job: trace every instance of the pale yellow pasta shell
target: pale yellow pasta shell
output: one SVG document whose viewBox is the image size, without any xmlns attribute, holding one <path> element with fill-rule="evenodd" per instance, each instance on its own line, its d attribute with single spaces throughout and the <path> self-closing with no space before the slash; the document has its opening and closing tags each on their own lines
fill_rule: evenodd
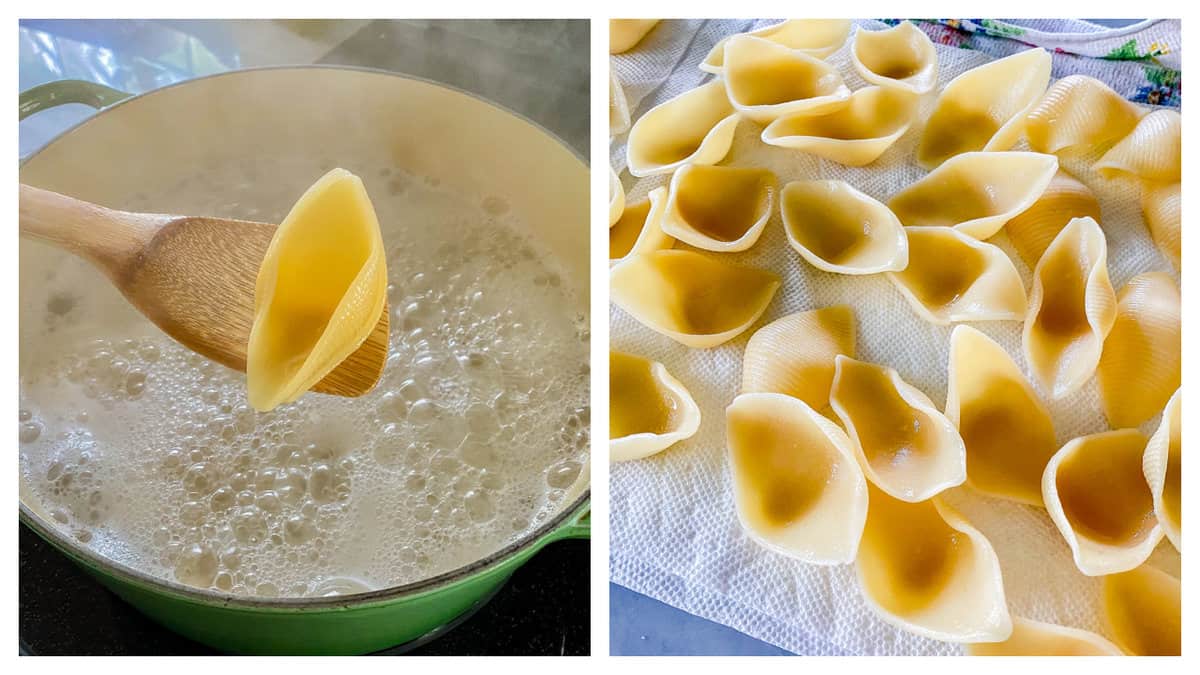
<svg viewBox="0 0 1200 675">
<path fill-rule="evenodd" d="M 620 220 L 625 208 L 625 192 L 624 187 L 615 171 L 610 166 L 609 195 L 609 211 L 610 229 Z"/>
<path fill-rule="evenodd" d="M 991 543 L 958 513 L 938 498 L 916 503 L 900 501 L 869 484 L 869 511 L 856 561 L 856 573 L 866 604 L 887 623 L 924 637 L 951 642 L 995 642 L 1007 639 L 1012 634 L 1012 623 L 1007 608 L 999 563 Z"/>
<path fill-rule="evenodd" d="M 750 393 L 738 395 L 726 410 L 726 431 L 733 485 L 733 498 L 739 521 L 748 535 L 763 547 L 807 563 L 824 565 L 848 563 L 855 559 L 867 512 L 867 484 L 851 453 L 849 441 L 841 429 L 800 400 L 781 394 Z"/>
<path fill-rule="evenodd" d="M 761 137 L 763 143 L 802 151 L 849 166 L 862 166 L 873 162 L 907 131 L 916 115 L 919 101 L 917 96 L 903 90 L 870 87 L 853 92 L 846 107 L 823 114 L 800 113 L 776 119 L 763 130 Z"/>
<path fill-rule="evenodd" d="M 967 644 L 966 653 L 972 656 L 1120 656 L 1124 655 L 1119 647 L 1098 634 L 1080 629 L 1017 617 L 1013 617 L 1013 631 L 1009 639 L 1002 642 Z"/>
<path fill-rule="evenodd" d="M 724 83 L 720 80 L 714 80 L 682 94 L 651 109 L 633 124 L 627 140 L 627 162 L 630 173 L 638 177 L 670 173 L 685 164 L 714 164 L 722 160 L 729 151 L 739 117 L 726 96 Z"/>
<path fill-rule="evenodd" d="M 1141 119 L 1131 132 L 1110 149 L 1093 167 L 1105 178 L 1125 176 L 1170 183 L 1179 182 L 1181 177 L 1182 119 L 1180 113 L 1166 109 L 1160 109 L 1152 112 Z"/>
<path fill-rule="evenodd" d="M 787 315 L 759 328 L 749 339 L 744 352 L 741 393 L 780 393 L 799 399 L 820 412 L 827 406 L 835 371 L 835 359 L 839 354 L 854 357 L 856 332 L 854 311 L 850 306 L 841 305 Z"/>
<path fill-rule="evenodd" d="M 962 484 L 966 477 L 966 451 L 963 441 L 954 425 L 935 407 L 925 394 L 903 380 L 894 369 L 856 360 L 839 354 L 835 361 L 835 373 L 830 392 L 830 403 L 853 443 L 859 463 L 872 483 L 893 497 L 908 502 L 924 501 L 951 487 Z"/>
<path fill-rule="evenodd" d="M 904 21 L 893 27 L 879 31 L 868 31 L 861 28 L 856 32 L 851 52 L 851 61 L 858 73 L 869 83 L 917 94 L 925 94 L 932 90 L 937 80 L 937 54 L 931 39 L 910 21 Z"/>
<path fill-rule="evenodd" d="M 889 273 L 889 278 L 923 319 L 938 325 L 961 321 L 1019 320 L 1024 318 L 1027 308 L 1025 289 L 1019 273 L 1007 255 L 999 248 L 947 227 L 905 227 L 909 246 L 909 264 L 903 271 Z"/>
<path fill-rule="evenodd" d="M 612 302 L 649 328 L 691 348 L 709 348 L 722 344 L 746 330 L 762 315 L 781 283 L 778 275 L 770 271 L 732 265 L 701 253 L 683 250 L 661 250 L 632 256 L 613 267 L 610 272 L 610 295 Z"/>
<path fill-rule="evenodd" d="M 701 412 L 688 390 L 659 363 L 634 355 L 610 350 L 610 369 L 609 448 L 611 461 L 625 461 L 646 458 L 696 434 L 701 421 Z"/>
<path fill-rule="evenodd" d="M 1025 132 L 1031 148 L 1037 152 L 1054 153 L 1069 149 L 1085 152 L 1101 147 L 1125 136 L 1132 131 L 1145 111 L 1120 95 L 1099 79 L 1083 75 L 1070 75 L 1059 80 L 1050 87 L 1035 108 L 1029 112 L 1025 122 Z"/>
<path fill-rule="evenodd" d="M 672 176 L 669 195 L 662 224 L 664 232 L 694 247 L 717 252 L 732 252 L 746 250 L 756 243 L 767 223 L 772 212 L 777 180 L 773 173 L 765 169 L 716 166 L 689 165 L 681 168 Z"/>
<path fill-rule="evenodd" d="M 610 138 L 627 132 L 630 128 L 631 118 L 629 109 L 622 85 L 617 77 L 616 71 L 610 67 L 610 78 L 609 121 L 610 125 L 609 132 Z"/>
<path fill-rule="evenodd" d="M 1181 183 L 1161 183 L 1154 181 L 1142 181 L 1141 194 L 1142 212 L 1153 241 L 1162 253 L 1177 269 L 1181 269 L 1182 244 L 1181 235 Z"/>
<path fill-rule="evenodd" d="M 815 58 L 822 59 L 836 51 L 844 44 L 849 35 L 852 25 L 851 20 L 839 19 L 793 19 L 738 35 L 748 35 L 761 38 L 804 53 Z M 731 36 L 721 40 L 710 51 L 699 67 L 703 71 L 721 75 L 724 69 L 724 47 Z"/>
<path fill-rule="evenodd" d="M 1129 281 L 1119 294 L 1116 319 L 1103 345 L 1103 351 L 1097 369 L 1097 378 L 1105 415 L 1113 428 L 1136 427 L 1160 412 L 1181 384 L 1181 368 L 1182 308 L 1180 291 L 1168 274 L 1160 272 L 1139 274 Z"/>
<path fill-rule="evenodd" d="M 1147 656 L 1181 656 L 1181 611 L 1182 603 L 1180 581 L 1163 571 L 1144 565 L 1134 570 L 1105 577 L 1103 581 L 1103 601 L 1106 622 L 1117 643 L 1127 654 Z"/>
<path fill-rule="evenodd" d="M 1035 204 L 1050 184 L 1058 170 L 1058 159 L 1052 155 L 1024 152 L 969 152 L 953 157 L 925 176 L 898 192 L 889 200 L 888 205 L 905 226 L 941 226 L 952 227 L 977 239 L 984 240 L 993 236 L 1011 219 Z"/>
<path fill-rule="evenodd" d="M 609 265 L 613 265 L 633 255 L 657 250 L 670 249 L 674 244 L 674 239 L 664 233 L 661 227 L 668 189 L 661 187 L 650 191 L 646 199 L 626 204 L 618 220 L 609 229 Z"/>
<path fill-rule="evenodd" d="M 1177 390 L 1163 411 L 1159 426 L 1148 442 L 1143 459 L 1143 472 L 1154 499 L 1154 509 L 1160 525 L 1173 546 L 1182 552 L 1181 509 L 1181 390 Z"/>
<path fill-rule="evenodd" d="M 1089 217 L 1099 222 L 1101 214 L 1098 200 L 1088 187 L 1064 171 L 1060 169 L 1035 203 L 1007 221 L 1004 229 L 1017 252 L 1031 269 L 1035 267 L 1045 250 L 1063 228 L 1074 218 Z"/>
<path fill-rule="evenodd" d="M 1023 332 L 1023 347 L 1026 360 L 1044 392 L 1057 400 L 1078 390 L 1093 376 L 1100 359 L 1103 344 L 1116 319 L 1117 303 L 1107 270 L 1107 249 L 1105 237 L 1096 221 L 1090 218 L 1078 218 L 1073 220 L 1057 235 L 1035 267 L 1033 285 Z"/>
<path fill-rule="evenodd" d="M 1154 513 L 1152 495 L 1141 471 L 1146 438 L 1135 429 L 1123 429 L 1079 437 L 1067 443 L 1051 458 L 1044 472 L 1042 490 L 1047 513 L 1070 547 L 1077 568 L 1088 577 L 1119 573 L 1136 568 L 1146 560 L 1164 535 Z"/>
<path fill-rule="evenodd" d="M 918 162 L 929 169 L 958 154 L 974 151 L 1000 151 L 1010 149 L 1021 136 L 1026 115 L 1036 104 L 1047 88 L 1051 70 L 1051 55 L 1042 48 L 1033 48 L 977 67 L 958 76 L 945 87 L 939 96 L 923 133 L 917 153 Z"/>
<path fill-rule="evenodd" d="M 946 416 L 956 426 L 965 444 L 967 484 L 980 492 L 1040 507 L 1043 503 L 1041 486 L 1045 467 L 1057 450 L 1055 431 L 1050 414 L 1016 364 L 1003 348 L 978 330 L 965 325 L 958 325 L 951 334 L 948 374 Z"/>
<path fill-rule="evenodd" d="M 836 180 L 793 181 L 784 186 L 781 196 L 781 214 L 789 244 L 808 262 L 823 271 L 852 275 L 860 275 L 902 270 L 908 266 L 908 244 L 905 229 L 887 207 L 843 181 Z"/>
<path fill-rule="evenodd" d="M 740 114 L 757 122 L 766 123 L 780 117 L 799 113 L 817 114 L 843 108 L 852 94 L 834 67 L 824 61 L 773 42 L 752 36 L 741 35 L 730 38 L 725 44 L 724 81 L 729 101 Z"/>
<path fill-rule="evenodd" d="M 609 19 L 609 30 L 610 54 L 617 54 L 625 52 L 636 46 L 658 23 L 660 19 Z"/>
</svg>

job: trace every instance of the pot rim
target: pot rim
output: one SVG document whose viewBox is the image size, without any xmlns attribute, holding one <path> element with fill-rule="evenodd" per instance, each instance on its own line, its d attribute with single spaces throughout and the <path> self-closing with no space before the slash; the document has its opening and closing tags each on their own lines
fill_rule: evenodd
<svg viewBox="0 0 1200 675">
<path fill-rule="evenodd" d="M 556 532 L 567 527 L 575 516 L 586 511 L 590 496 L 590 483 L 573 502 L 561 508 L 556 515 L 531 532 L 479 560 L 422 580 L 360 593 L 318 598 L 266 598 L 236 595 L 188 586 L 153 575 L 107 557 L 78 542 L 34 512 L 22 498 L 19 505 L 19 520 L 49 543 L 105 573 L 156 592 L 180 596 L 185 600 L 234 608 L 273 610 L 340 608 L 385 602 L 438 590 L 498 566 L 527 549 L 537 549 L 553 540 Z M 590 163 L 577 150 L 540 124 L 502 105 L 460 88 L 418 76 L 376 68 L 330 64 L 298 64 L 294 65 L 273 65 L 236 69 L 187 79 L 131 96 L 99 110 L 59 133 L 38 149 L 19 161 L 22 166 L 61 139 L 85 126 L 98 117 L 133 101 L 151 97 L 161 92 L 202 80 L 233 76 L 250 72 L 284 70 L 322 70 L 359 72 L 416 81 L 467 96 L 527 123 L 552 139 L 590 169 Z"/>
</svg>

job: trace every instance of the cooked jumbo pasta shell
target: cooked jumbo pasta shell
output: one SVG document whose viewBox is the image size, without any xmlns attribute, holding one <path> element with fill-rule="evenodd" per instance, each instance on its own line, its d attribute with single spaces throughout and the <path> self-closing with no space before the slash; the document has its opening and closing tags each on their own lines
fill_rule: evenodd
<svg viewBox="0 0 1200 675">
<path fill-rule="evenodd" d="M 905 226 L 941 226 L 952 227 L 977 239 L 984 240 L 993 236 L 1011 219 L 1035 204 L 1050 184 L 1058 170 L 1058 161 L 1055 156 L 1028 152 L 968 152 L 949 159 L 927 175 L 898 192 L 889 200 L 888 205 Z"/>
<path fill-rule="evenodd" d="M 845 106 L 851 93 L 834 67 L 819 59 L 770 41 L 745 35 L 731 37 L 725 44 L 724 81 L 729 101 L 741 115 L 764 124 L 782 116 L 800 113 L 811 114 L 825 113 Z"/>
<path fill-rule="evenodd" d="M 276 230 L 259 269 L 254 292 L 254 316 L 247 347 L 247 398 L 254 408 L 263 412 L 297 399 L 360 347 L 371 333 L 385 308 L 387 297 L 386 254 L 376 214 L 360 178 L 343 169 L 334 168 L 317 181 L 299 199 Z"/>
<path fill-rule="evenodd" d="M 1129 655 L 1157 656 L 1181 655 L 1181 598 L 1180 581 L 1171 575 L 1151 567 L 1145 565 L 1130 571 L 1105 577 L 1103 581 L 1103 600 L 1106 621 L 1118 645 Z"/>
<path fill-rule="evenodd" d="M 1108 275 L 1105 237 L 1096 221 L 1090 218 L 1078 218 L 1073 220 L 1057 235 L 1035 267 L 1033 285 L 1023 332 L 1023 348 L 1027 362 L 1045 392 L 1055 399 L 1065 397 L 1082 387 L 1093 375 L 1101 357 L 1102 346 L 1112 327 L 1117 315 L 1116 297 Z"/>
<path fill-rule="evenodd" d="M 1031 148 L 1037 152 L 1054 153 L 1067 149 L 1092 150 L 1126 136 L 1136 126 L 1144 111 L 1099 80 L 1085 75 L 1070 75 L 1055 82 L 1025 118 L 1025 132 Z"/>
<path fill-rule="evenodd" d="M 1003 348 L 981 332 L 969 326 L 958 325 L 951 334 L 948 374 L 946 416 L 956 426 L 965 444 L 967 483 L 977 491 L 1037 506 L 1043 506 L 1041 486 L 1045 467 L 1057 449 L 1054 427 L 1049 413 L 1017 365 Z"/>
<path fill-rule="evenodd" d="M 738 395 L 726 410 L 726 429 L 736 511 L 742 527 L 752 539 L 770 550 L 812 564 L 839 564 L 854 561 L 868 511 L 867 484 L 853 456 L 849 441 L 841 429 L 798 399 L 776 393 L 749 393 Z"/>
<path fill-rule="evenodd" d="M 1166 536 L 1177 550 L 1182 550 L 1181 525 L 1182 514 L 1181 506 L 1181 390 L 1177 390 L 1164 409 L 1159 426 L 1148 442 L 1143 459 L 1143 472 L 1152 494 L 1156 517 Z"/>
<path fill-rule="evenodd" d="M 897 500 L 868 483 L 870 507 L 856 561 L 856 571 L 862 593 L 869 607 L 888 623 L 921 636 L 952 642 L 995 642 L 1007 639 L 1012 631 L 1012 623 L 1007 609 L 999 562 L 989 540 L 939 498 L 914 503 Z"/>
<path fill-rule="evenodd" d="M 835 373 L 829 397 L 831 405 L 853 443 L 858 460 L 869 479 L 878 487 L 893 497 L 908 502 L 924 501 L 948 488 L 962 484 L 966 477 L 966 451 L 963 441 L 955 427 L 932 403 L 925 394 L 903 380 L 894 369 L 856 360 L 839 354 L 835 359 Z"/>
<path fill-rule="evenodd" d="M 631 118 L 626 97 L 615 70 L 610 68 L 610 93 L 609 106 L 610 138 L 624 133 L 630 129 Z"/>
<path fill-rule="evenodd" d="M 1182 311 L 1180 291 L 1170 276 L 1161 272 L 1139 274 L 1129 281 L 1119 294 L 1116 319 L 1103 345 L 1103 351 L 1096 371 L 1103 409 L 1112 428 L 1136 427 L 1161 411 L 1181 384 L 1181 365 Z"/>
<path fill-rule="evenodd" d="M 1021 320 L 1026 315 L 1027 303 L 1025 289 L 1019 273 L 1007 255 L 996 246 L 980 241 L 954 229 L 943 227 L 905 227 L 909 248 L 909 264 L 903 271 L 889 273 L 889 277 L 920 316 L 931 323 L 942 325 L 960 321 Z"/>
<path fill-rule="evenodd" d="M 1154 513 L 1153 497 L 1142 473 L 1143 452 L 1146 446 L 1146 437 L 1135 429 L 1122 429 L 1079 437 L 1067 443 L 1051 458 L 1044 472 L 1042 484 L 1043 499 L 1048 513 L 1071 549 L 1076 565 L 1085 575 L 1094 576 L 1113 574 L 1133 569 L 1144 562 L 1164 535 Z"/>
<path fill-rule="evenodd" d="M 953 79 L 940 94 L 923 133 L 917 153 L 917 161 L 930 169 L 958 154 L 974 151 L 1003 151 L 1013 146 L 1021 135 L 1026 116 L 1047 89 L 1051 70 L 1051 56 L 1045 49 L 1033 48 L 974 68 Z"/>
<path fill-rule="evenodd" d="M 691 348 L 710 348 L 726 342 L 749 328 L 763 313 L 781 283 L 779 276 L 770 271 L 732 265 L 697 252 L 682 250 L 662 250 L 631 256 L 610 270 L 610 297 L 613 302 L 647 327 Z"/>
<path fill-rule="evenodd" d="M 806 152 L 849 166 L 863 166 L 874 161 L 907 131 L 916 115 L 919 101 L 917 96 L 906 91 L 879 87 L 870 87 L 853 92 L 846 107 L 822 114 L 803 113 L 779 118 L 766 127 L 760 136 L 764 143 Z"/>
<path fill-rule="evenodd" d="M 841 305 L 787 315 L 761 327 L 750 338 L 744 351 L 741 393 L 779 393 L 797 398 L 816 410 L 822 411 L 829 403 L 829 395 L 835 372 L 835 358 L 839 355 L 855 356 L 856 334 L 855 319 L 852 307 Z"/>
<path fill-rule="evenodd" d="M 726 96 L 724 83 L 718 79 L 682 94 L 651 109 L 633 124 L 627 140 L 627 162 L 630 173 L 638 177 L 670 173 L 685 164 L 714 164 L 722 160 L 729 151 L 739 117 Z"/>
<path fill-rule="evenodd" d="M 620 220 L 625 208 L 625 194 L 624 187 L 615 171 L 610 166 L 609 215 L 611 229 Z"/>
<path fill-rule="evenodd" d="M 837 19 L 792 19 L 740 35 L 748 35 L 767 40 L 806 54 L 815 58 L 822 59 L 836 51 L 844 44 L 849 35 L 852 25 L 851 20 Z M 720 75 L 724 69 L 724 48 L 729 39 L 737 36 L 730 36 L 717 43 L 710 51 L 699 67 L 704 71 Z"/>
<path fill-rule="evenodd" d="M 932 90 L 937 80 L 937 54 L 931 39 L 910 21 L 904 21 L 893 27 L 879 32 L 860 29 L 856 32 L 851 51 L 851 61 L 858 73 L 869 83 L 918 94 L 924 94 Z"/>
<path fill-rule="evenodd" d="M 1181 183 L 1161 183 L 1153 181 L 1142 181 L 1141 198 L 1142 212 L 1147 226 L 1153 240 L 1161 252 L 1175 265 L 1176 269 L 1181 269 Z"/>
<path fill-rule="evenodd" d="M 1060 169 L 1038 199 L 1025 210 L 1009 219 L 1004 228 L 1017 252 L 1031 269 L 1035 267 L 1045 250 L 1062 229 L 1074 218 L 1090 217 L 1099 222 L 1101 214 L 1099 204 L 1095 196 L 1088 187 Z"/>
<path fill-rule="evenodd" d="M 967 644 L 966 653 L 972 656 L 1120 656 L 1124 654 L 1117 646 L 1098 634 L 1080 629 L 1013 616 L 1013 631 L 1009 639 L 1002 642 Z"/>
<path fill-rule="evenodd" d="M 906 230 L 887 207 L 843 181 L 836 180 L 792 181 L 783 188 L 781 199 L 781 214 L 789 244 L 812 265 L 824 271 L 854 275 L 870 274 L 906 269 L 909 257 Z"/>
<path fill-rule="evenodd" d="M 1160 109 L 1152 112 L 1141 119 L 1131 132 L 1110 149 L 1093 167 L 1103 176 L 1110 179 L 1122 175 L 1168 183 L 1179 182 L 1181 175 L 1181 139 L 1182 119 L 1180 113 L 1169 109 Z"/>
<path fill-rule="evenodd" d="M 610 54 L 618 54 L 630 50 L 640 42 L 658 23 L 660 19 L 609 19 L 610 38 Z"/>
<path fill-rule="evenodd" d="M 670 191 L 662 224 L 664 232 L 694 247 L 717 252 L 733 252 L 748 249 L 756 243 L 766 225 L 772 211 L 776 182 L 776 176 L 767 169 L 688 165 L 675 172 L 670 183 Z"/>
<path fill-rule="evenodd" d="M 667 194 L 667 189 L 661 187 L 650 191 L 646 199 L 625 205 L 620 218 L 610 228 L 609 264 L 613 265 L 633 255 L 657 250 L 668 249 L 674 245 L 674 239 L 664 233 L 661 226 Z"/>
<path fill-rule="evenodd" d="M 701 412 L 688 390 L 659 363 L 634 355 L 610 350 L 610 379 L 609 448 L 611 461 L 623 461 L 646 458 L 696 434 L 701 420 Z"/>
</svg>

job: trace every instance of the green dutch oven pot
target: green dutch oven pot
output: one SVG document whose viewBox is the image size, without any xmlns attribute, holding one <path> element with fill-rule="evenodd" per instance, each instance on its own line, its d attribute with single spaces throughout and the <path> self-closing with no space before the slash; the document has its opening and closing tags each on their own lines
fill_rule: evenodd
<svg viewBox="0 0 1200 675">
<path fill-rule="evenodd" d="M 354 170 L 354 156 L 386 147 L 397 165 L 474 193 L 502 195 L 555 256 L 584 299 L 588 297 L 589 174 L 586 163 L 548 132 L 515 114 L 466 93 L 434 83 L 383 71 L 334 67 L 308 66 L 242 70 L 196 79 L 132 97 L 100 85 L 78 81 L 55 82 L 26 92 L 20 99 L 20 117 L 63 103 L 86 103 L 101 111 L 58 137 L 21 163 L 21 181 L 120 209 L 136 193 L 150 189 L 178 167 L 213 166 L 263 153 L 311 149 Z M 424 581 L 370 592 L 326 598 L 270 599 L 238 597 L 163 580 L 101 556 L 57 527 L 22 484 L 19 520 L 127 602 L 170 630 L 223 651 L 248 654 L 361 654 L 431 639 L 487 600 L 519 566 L 552 541 L 590 536 L 587 467 L 555 515 L 525 537 L 474 563 Z M 21 269 L 84 263 L 38 243 L 20 242 Z"/>
</svg>

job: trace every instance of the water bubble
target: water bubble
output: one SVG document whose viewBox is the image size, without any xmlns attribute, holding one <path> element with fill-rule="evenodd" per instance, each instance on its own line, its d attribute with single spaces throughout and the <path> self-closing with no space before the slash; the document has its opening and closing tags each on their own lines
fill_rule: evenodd
<svg viewBox="0 0 1200 675">
<path fill-rule="evenodd" d="M 464 499 L 464 502 L 467 513 L 472 520 L 480 523 L 490 521 L 495 515 L 495 508 L 491 500 L 485 492 L 472 490 L 467 493 Z"/>
<path fill-rule="evenodd" d="M 176 579 L 185 584 L 198 587 L 206 587 L 212 584 L 218 569 L 217 557 L 209 547 L 203 544 L 195 543 L 183 548 L 176 563 L 174 572 Z"/>
<path fill-rule="evenodd" d="M 428 424 L 438 417 L 439 413 L 438 407 L 436 403 L 429 399 L 423 398 L 414 402 L 409 409 L 408 420 L 414 424 Z"/>
<path fill-rule="evenodd" d="M 42 425 L 36 421 L 28 421 L 20 424 L 19 435 L 19 441 L 22 443 L 31 443 L 37 440 L 41 434 L 42 430 Z"/>
</svg>

